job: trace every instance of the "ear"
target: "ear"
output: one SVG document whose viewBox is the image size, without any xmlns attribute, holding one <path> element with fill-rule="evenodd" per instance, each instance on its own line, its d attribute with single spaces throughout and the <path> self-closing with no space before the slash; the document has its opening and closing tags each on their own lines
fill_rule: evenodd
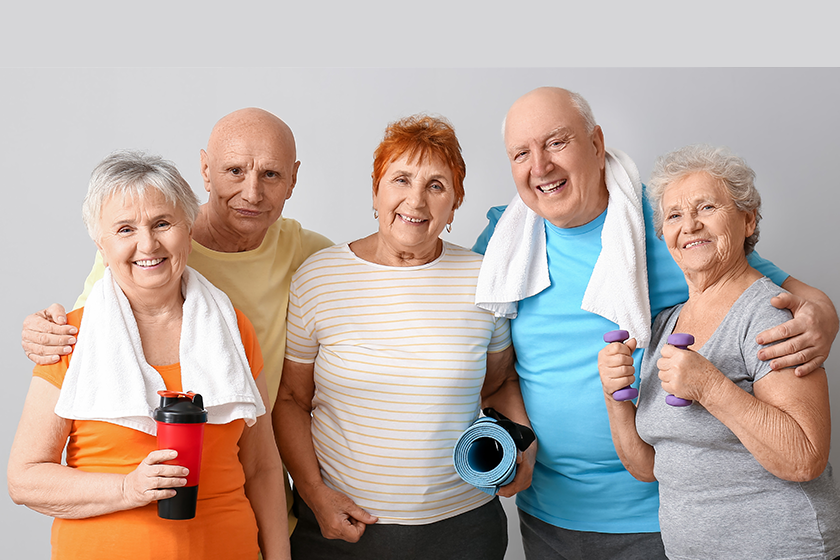
<svg viewBox="0 0 840 560">
<path fill-rule="evenodd" d="M 210 175 L 208 157 L 206 151 L 202 149 L 200 152 L 200 172 L 203 179 L 204 185 L 206 192 L 210 193 Z"/>
<path fill-rule="evenodd" d="M 291 177 L 290 185 L 287 189 L 286 196 L 286 200 L 292 197 L 294 187 L 296 186 L 298 172 L 300 164 L 300 161 L 296 161 L 293 166 Z"/>
<path fill-rule="evenodd" d="M 745 213 L 745 238 L 751 237 L 755 231 L 757 226 L 757 222 L 756 211 L 755 211 Z"/>
<path fill-rule="evenodd" d="M 96 240 L 95 243 L 100 254 L 102 258 L 103 264 L 106 268 L 109 266 L 108 260 L 105 253 L 102 248 L 98 240 Z"/>
<path fill-rule="evenodd" d="M 596 125 L 592 133 L 591 140 L 602 171 L 605 167 L 605 144 L 603 132 L 600 126 Z"/>
</svg>

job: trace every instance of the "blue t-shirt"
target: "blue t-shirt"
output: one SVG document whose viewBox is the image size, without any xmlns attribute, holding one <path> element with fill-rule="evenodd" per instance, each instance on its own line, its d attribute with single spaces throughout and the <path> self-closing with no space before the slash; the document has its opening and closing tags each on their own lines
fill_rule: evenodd
<svg viewBox="0 0 840 560">
<path fill-rule="evenodd" d="M 607 211 L 591 222 L 576 228 L 558 228 L 545 221 L 550 287 L 518 303 L 518 316 L 510 322 L 516 356 L 516 367 L 527 412 L 537 437 L 538 453 L 531 486 L 517 495 L 517 507 L 550 524 L 572 530 L 609 533 L 659 532 L 658 511 L 658 484 L 637 481 L 623 467 L 614 449 L 597 364 L 597 354 L 604 347 L 603 334 L 620 327 L 607 319 L 581 309 L 584 292 L 601 249 L 601 234 Z M 685 301 L 689 292 L 683 274 L 674 262 L 664 242 L 655 236 L 651 208 L 645 198 L 644 209 L 649 290 L 652 318 L 664 309 Z M 749 263 L 779 285 L 788 275 L 753 252 Z M 487 214 L 490 223 L 472 249 L 483 254 L 497 222 L 506 207 L 494 207 Z M 637 350 L 633 357 L 638 372 L 643 351 Z"/>
</svg>

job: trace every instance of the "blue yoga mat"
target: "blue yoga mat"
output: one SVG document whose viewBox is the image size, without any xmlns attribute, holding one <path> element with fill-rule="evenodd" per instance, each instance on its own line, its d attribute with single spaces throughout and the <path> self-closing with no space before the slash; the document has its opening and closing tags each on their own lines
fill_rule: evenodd
<svg viewBox="0 0 840 560">
<path fill-rule="evenodd" d="M 482 416 L 466 429 L 455 445 L 453 459 L 456 471 L 464 481 L 491 495 L 495 495 L 499 487 L 506 485 L 514 479 L 516 470 L 517 448 L 511 435 L 492 418 Z"/>
</svg>

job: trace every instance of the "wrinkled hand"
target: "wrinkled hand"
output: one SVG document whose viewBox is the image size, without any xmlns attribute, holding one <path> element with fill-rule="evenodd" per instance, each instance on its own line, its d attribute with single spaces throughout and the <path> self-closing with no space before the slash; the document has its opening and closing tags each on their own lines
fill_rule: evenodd
<svg viewBox="0 0 840 560">
<path fill-rule="evenodd" d="M 186 477 L 189 471 L 186 467 L 175 465 L 166 465 L 161 463 L 177 458 L 177 452 L 173 450 L 157 450 L 151 452 L 138 466 L 135 470 L 128 474 L 123 481 L 123 499 L 129 509 L 143 506 L 153 501 L 167 499 L 175 496 L 175 491 L 171 488 L 180 487 L 186 485 Z"/>
<path fill-rule="evenodd" d="M 537 441 L 533 441 L 529 447 L 523 452 L 517 450 L 517 464 L 516 473 L 513 480 L 508 484 L 499 488 L 497 495 L 504 497 L 511 497 L 520 491 L 527 489 L 531 484 L 532 476 L 536 459 L 537 451 Z"/>
<path fill-rule="evenodd" d="M 797 366 L 794 373 L 798 376 L 804 376 L 823 366 L 838 330 L 837 314 L 810 301 L 789 293 L 782 293 L 772 299 L 771 304 L 780 309 L 789 308 L 794 316 L 791 320 L 761 333 L 755 338 L 758 344 L 769 344 L 782 340 L 775 345 L 761 349 L 758 354 L 760 360 L 771 360 L 771 368 L 776 371 Z"/>
<path fill-rule="evenodd" d="M 22 347 L 28 358 L 39 365 L 46 365 L 58 362 L 61 355 L 69 354 L 72 350 L 71 346 L 77 342 L 74 336 L 77 332 L 76 327 L 66 324 L 67 320 L 64 307 L 56 303 L 45 309 L 28 316 L 24 321 L 22 332 Z"/>
<path fill-rule="evenodd" d="M 680 398 L 702 402 L 705 396 L 712 386 L 723 378 L 723 374 L 712 365 L 705 357 L 694 351 L 681 349 L 671 345 L 664 345 L 661 351 L 661 357 L 657 362 L 662 388 L 667 392 Z"/>
<path fill-rule="evenodd" d="M 604 392 L 611 397 L 614 392 L 629 386 L 635 382 L 635 371 L 632 353 L 636 348 L 637 342 L 635 338 L 631 338 L 623 343 L 617 342 L 610 343 L 599 352 L 598 359 L 598 367 Z"/>
<path fill-rule="evenodd" d="M 364 532 L 367 525 L 376 523 L 378 519 L 361 508 L 347 496 L 324 485 L 313 496 L 309 496 L 306 502 L 315 514 L 323 536 L 328 539 L 340 539 L 352 543 L 358 542 Z"/>
</svg>

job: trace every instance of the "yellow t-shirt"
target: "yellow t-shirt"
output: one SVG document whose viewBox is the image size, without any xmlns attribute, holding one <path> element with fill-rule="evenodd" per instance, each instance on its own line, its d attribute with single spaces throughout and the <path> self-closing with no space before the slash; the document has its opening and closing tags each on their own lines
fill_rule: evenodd
<svg viewBox="0 0 840 560">
<path fill-rule="evenodd" d="M 333 244 L 330 240 L 319 234 L 302 228 L 296 220 L 282 217 L 270 226 L 262 243 L 256 250 L 233 253 L 212 251 L 193 240 L 188 265 L 196 270 L 227 295 L 235 307 L 244 313 L 254 326 L 265 363 L 264 374 L 268 388 L 271 408 L 275 402 L 281 376 L 286 344 L 286 318 L 291 277 L 300 265 L 312 254 Z M 101 255 L 97 253 L 94 267 L 86 280 L 83 293 L 76 302 L 74 310 L 83 306 L 94 283 L 102 277 L 105 269 Z M 287 480 L 286 497 L 289 510 L 289 529 L 292 530 L 296 522 L 291 514 L 292 494 Z"/>
</svg>

